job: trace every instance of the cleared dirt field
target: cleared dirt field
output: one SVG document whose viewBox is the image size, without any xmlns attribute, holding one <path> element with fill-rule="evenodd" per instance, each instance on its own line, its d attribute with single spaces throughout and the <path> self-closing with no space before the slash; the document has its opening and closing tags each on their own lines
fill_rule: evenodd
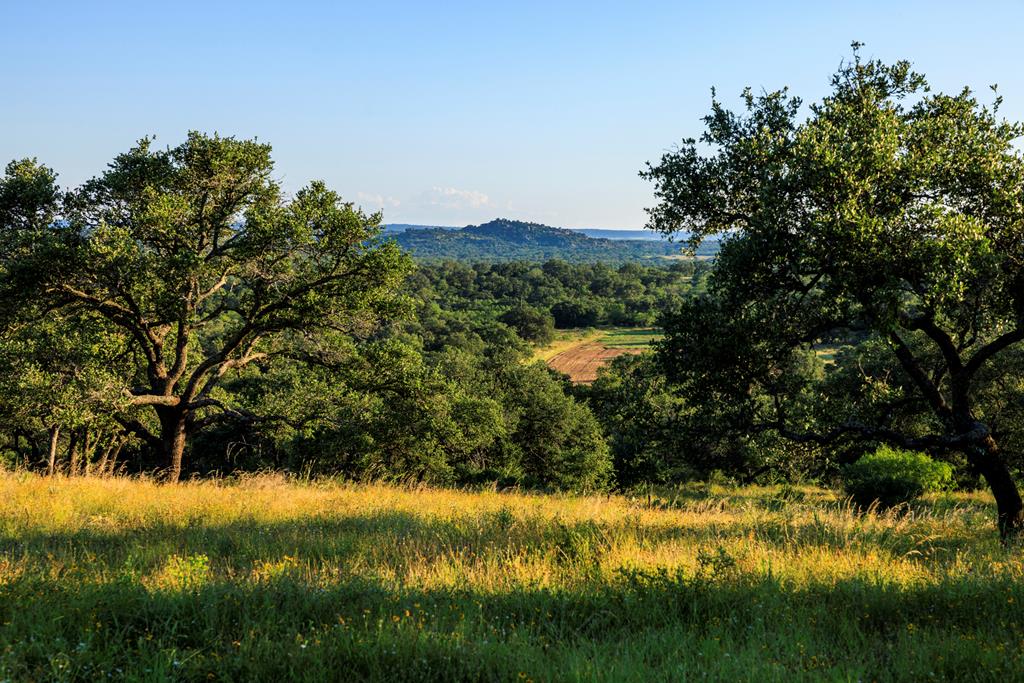
<svg viewBox="0 0 1024 683">
<path fill-rule="evenodd" d="M 650 342 L 661 338 L 661 332 L 651 329 L 620 328 L 609 330 L 579 332 L 574 344 L 572 340 L 561 340 L 544 350 L 538 352 L 537 356 L 545 361 L 551 368 L 568 375 L 574 383 L 589 384 L 596 380 L 598 371 L 615 357 L 626 354 L 639 354 L 650 348 Z"/>
<path fill-rule="evenodd" d="M 643 352 L 644 348 L 609 348 L 600 343 L 587 343 L 559 353 L 547 361 L 549 367 L 568 375 L 575 384 L 589 384 L 596 380 L 599 369 L 616 357 L 625 354 L 638 354 Z"/>
</svg>

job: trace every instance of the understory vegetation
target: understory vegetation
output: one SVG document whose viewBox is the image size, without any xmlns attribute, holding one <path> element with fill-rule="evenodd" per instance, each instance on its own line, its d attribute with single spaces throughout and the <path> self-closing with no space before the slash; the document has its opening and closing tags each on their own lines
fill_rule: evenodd
<svg viewBox="0 0 1024 683">
<path fill-rule="evenodd" d="M 700 484 L 631 496 L 568 496 L 289 482 L 276 475 L 165 486 L 143 479 L 52 478 L 3 473 L 0 486 L 0 680 L 374 680 L 673 681 L 697 679 L 763 681 L 838 680 L 1015 680 L 1022 669 L 1024 566 L 1020 553 L 975 530 L 992 513 L 990 495 L 932 494 L 900 512 L 859 512 L 825 490 L 803 486 L 741 487 Z"/>
<path fill-rule="evenodd" d="M 843 469 L 842 482 L 844 492 L 851 497 L 851 501 L 861 506 L 876 504 L 888 507 L 910 502 L 927 492 L 936 492 L 950 489 L 953 484 L 953 469 L 948 463 L 938 462 L 921 453 L 902 451 L 883 446 L 877 450 L 860 458 Z"/>
</svg>

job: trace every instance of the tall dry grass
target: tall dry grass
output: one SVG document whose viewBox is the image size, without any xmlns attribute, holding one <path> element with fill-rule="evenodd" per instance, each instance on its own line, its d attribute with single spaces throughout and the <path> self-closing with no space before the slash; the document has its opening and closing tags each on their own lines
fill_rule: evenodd
<svg viewBox="0 0 1024 683">
<path fill-rule="evenodd" d="M 0 482 L 0 680 L 184 679 L 435 680 L 681 680 L 703 677 L 744 680 L 1014 680 L 1024 675 L 1024 624 L 1019 615 L 1024 567 L 1019 550 L 998 544 L 988 496 L 959 494 L 930 497 L 906 511 L 860 513 L 826 491 L 809 487 L 733 488 L 705 486 L 635 498 L 608 496 L 585 497 L 291 481 L 272 475 L 167 486 L 143 479 L 44 478 L 5 473 Z"/>
</svg>

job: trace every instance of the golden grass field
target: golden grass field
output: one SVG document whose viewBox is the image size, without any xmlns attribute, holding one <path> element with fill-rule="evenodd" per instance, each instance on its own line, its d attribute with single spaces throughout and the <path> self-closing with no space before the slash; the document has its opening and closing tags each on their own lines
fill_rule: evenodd
<svg viewBox="0 0 1024 683">
<path fill-rule="evenodd" d="M 685 680 L 1021 680 L 1024 676 L 1024 583 L 1021 549 L 998 544 L 989 498 L 979 493 L 933 496 L 904 513 L 858 513 L 826 491 L 808 487 L 732 488 L 704 485 L 641 496 L 571 496 L 288 481 L 277 475 L 166 486 L 143 479 L 43 478 L 0 473 L 0 680 L 534 680 L 680 681 Z"/>
<path fill-rule="evenodd" d="M 554 341 L 549 344 L 535 349 L 533 359 L 548 362 L 554 357 L 571 349 L 581 345 L 594 342 L 606 335 L 604 330 L 592 329 L 564 330 L 558 332 Z"/>
</svg>

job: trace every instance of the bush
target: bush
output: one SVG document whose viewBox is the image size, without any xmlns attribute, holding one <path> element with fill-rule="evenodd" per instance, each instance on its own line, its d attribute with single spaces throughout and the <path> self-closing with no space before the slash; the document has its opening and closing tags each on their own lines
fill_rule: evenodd
<svg viewBox="0 0 1024 683">
<path fill-rule="evenodd" d="M 934 461 L 925 454 L 883 446 L 842 469 L 843 488 L 856 504 L 865 507 L 877 500 L 883 508 L 912 501 L 924 493 L 938 491 L 949 488 L 953 481 L 952 467 L 946 463 Z"/>
</svg>

